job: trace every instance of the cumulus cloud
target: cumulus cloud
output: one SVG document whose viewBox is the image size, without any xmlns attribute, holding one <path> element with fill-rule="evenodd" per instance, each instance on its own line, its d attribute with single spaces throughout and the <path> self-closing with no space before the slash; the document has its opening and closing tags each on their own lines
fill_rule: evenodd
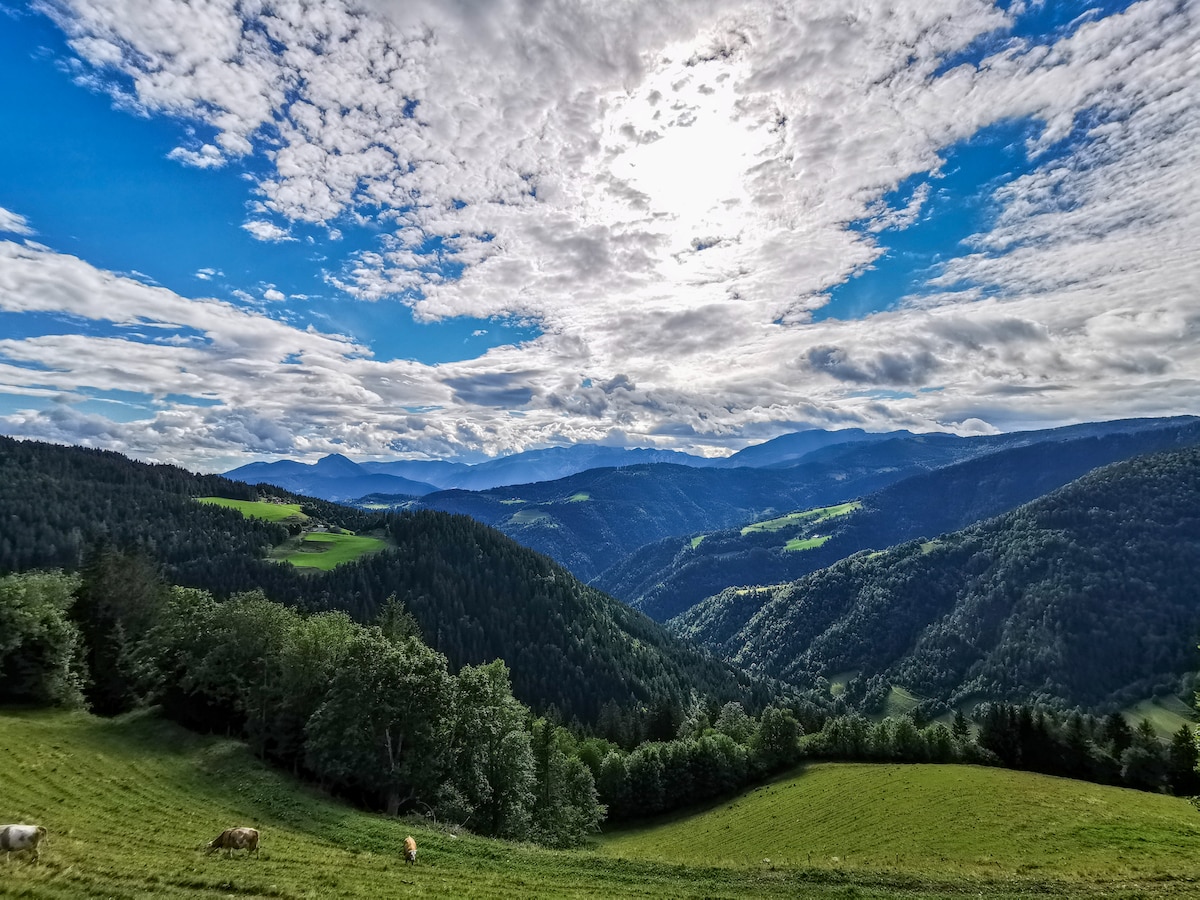
<svg viewBox="0 0 1200 900">
<path fill-rule="evenodd" d="M 224 165 L 227 160 L 219 148 L 211 144 L 203 144 L 197 149 L 178 147 L 174 148 L 167 154 L 168 158 L 178 161 L 190 166 L 203 169 L 210 168 L 218 168 Z"/>
<path fill-rule="evenodd" d="M 251 220 L 244 223 L 241 227 L 252 235 L 255 239 L 265 242 L 283 242 L 296 240 L 288 230 L 266 220 Z"/>
<path fill-rule="evenodd" d="M 251 313 L 158 293 L 42 250 L 6 248 L 0 280 L 31 282 L 35 265 L 69 277 L 52 293 L 45 277 L 28 296 L 4 290 L 5 304 L 102 317 L 103 295 L 127 324 L 154 313 L 180 325 L 178 346 L 140 344 L 115 367 L 86 377 L 67 354 L 100 351 L 96 338 L 10 342 L 6 360 L 42 358 L 63 387 L 156 378 L 182 392 L 185 372 L 207 371 L 225 411 L 261 408 L 288 436 L 216 429 L 212 411 L 172 409 L 162 436 L 199 428 L 211 443 L 316 452 L 334 437 L 363 452 L 501 451 L 553 440 L 637 441 L 717 452 L 785 428 L 848 426 L 964 430 L 1196 409 L 1196 297 L 1200 292 L 1200 119 L 1196 99 L 1200 26 L 1190 4 L 1145 0 L 1043 37 L 1005 38 L 1023 6 L 952 0 L 916 4 L 770 3 L 714 0 L 535 3 L 524 0 L 473 0 L 302 4 L 236 0 L 58 0 L 44 5 L 100 82 L 142 113 L 183 117 L 210 136 L 186 140 L 170 155 L 185 165 L 217 165 L 255 155 L 255 217 L 241 226 L 259 241 L 295 240 L 284 223 L 320 224 L 346 241 L 354 224 L 380 236 L 327 276 L 331 285 L 361 300 L 406 302 L 420 321 L 460 316 L 529 318 L 541 326 L 541 338 L 436 368 L 371 361 L 367 348 L 255 317 L 258 339 L 235 336 L 228 322 Z M 889 230 L 920 227 L 949 148 L 999 123 L 1031 121 L 1026 166 L 993 186 L 987 229 L 945 252 L 930 278 L 894 309 L 860 321 L 811 321 L 831 290 L 881 257 Z M 903 183 L 926 176 L 898 205 L 886 202 Z"/>
</svg>

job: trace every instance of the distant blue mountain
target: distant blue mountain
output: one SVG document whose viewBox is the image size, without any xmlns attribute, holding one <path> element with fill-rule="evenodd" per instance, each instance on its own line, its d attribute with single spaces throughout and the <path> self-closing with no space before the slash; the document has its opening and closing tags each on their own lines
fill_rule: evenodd
<svg viewBox="0 0 1200 900">
<path fill-rule="evenodd" d="M 434 485 L 394 475 L 371 472 L 342 455 L 332 454 L 311 465 L 287 460 L 270 463 L 252 463 L 224 473 L 226 478 L 251 484 L 268 483 L 295 493 L 343 503 L 349 503 L 368 494 L 379 493 L 392 495 L 423 496 L 439 489 Z"/>
<path fill-rule="evenodd" d="M 1179 424 L 1191 418 L 1092 423 L 1048 430 L 967 438 L 945 433 L 918 434 L 902 431 L 873 433 L 854 428 L 834 431 L 808 430 L 782 436 L 742 450 L 724 459 L 710 459 L 674 451 L 581 444 L 532 450 L 475 464 L 441 460 L 404 460 L 357 463 L 340 454 L 328 455 L 312 465 L 286 460 L 248 464 L 224 473 L 227 478 L 248 483 L 269 483 L 300 494 L 347 504 L 369 495 L 396 497 L 421 497 L 442 490 L 486 491 L 494 488 L 536 484 L 568 478 L 592 470 L 663 464 L 710 469 L 784 469 L 814 465 L 839 465 L 864 475 L 882 468 L 899 466 L 936 467 L 982 452 L 1046 441 Z"/>
<path fill-rule="evenodd" d="M 469 471 L 457 476 L 450 487 L 467 490 L 485 490 L 496 487 L 552 481 L 592 469 L 659 463 L 695 466 L 705 465 L 709 460 L 681 452 L 653 449 L 612 447 L 586 444 L 578 444 L 569 446 L 532 450 L 492 460 L 469 467 Z"/>
<path fill-rule="evenodd" d="M 858 428 L 851 428 L 833 431 L 815 429 L 783 435 L 763 443 L 745 448 L 728 457 L 712 462 L 715 467 L 727 468 L 743 466 L 757 468 L 786 466 L 796 464 L 809 454 L 826 447 L 861 442 L 869 442 L 913 436 L 911 432 L 904 430 L 885 432 L 868 432 Z"/>
<path fill-rule="evenodd" d="M 248 483 L 269 483 L 297 493 L 337 502 L 349 502 L 371 494 L 421 496 L 443 489 L 486 490 L 490 488 L 555 480 L 595 468 L 612 468 L 652 463 L 670 463 L 695 466 L 710 465 L 710 460 L 674 451 L 613 447 L 582 444 L 533 450 L 472 465 L 447 461 L 427 460 L 405 460 L 357 463 L 340 454 L 331 454 L 312 464 L 283 460 L 271 463 L 252 463 L 224 473 L 227 478 Z"/>
</svg>

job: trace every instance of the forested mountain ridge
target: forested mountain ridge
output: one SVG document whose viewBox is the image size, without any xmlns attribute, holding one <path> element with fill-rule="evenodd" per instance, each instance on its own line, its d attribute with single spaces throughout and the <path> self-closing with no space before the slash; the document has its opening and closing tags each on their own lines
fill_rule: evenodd
<svg viewBox="0 0 1200 900">
<path fill-rule="evenodd" d="M 838 503 L 865 495 L 913 475 L 1005 449 L 1112 434 L 1148 432 L 1196 424 L 1195 416 L 1091 423 L 1044 430 L 969 437 L 938 433 L 914 435 L 902 432 L 879 436 L 852 431 L 844 441 L 826 445 L 811 436 L 796 449 L 805 455 L 776 469 L 777 453 L 757 456 L 773 464 L 769 468 L 685 466 L 658 464 L 590 470 L 562 479 L 474 492 L 446 491 L 429 494 L 413 502 L 416 507 L 463 513 L 501 530 L 521 543 L 549 556 L 589 583 L 639 548 L 667 538 L 721 530 L 801 509 Z M 780 444 L 783 452 L 793 440 L 778 439 L 761 447 Z"/>
<path fill-rule="evenodd" d="M 420 507 L 467 514 L 508 534 L 517 541 L 555 559 L 586 582 L 634 550 L 666 536 L 723 528 L 777 512 L 837 501 L 847 490 L 866 492 L 900 478 L 895 470 L 879 471 L 874 468 L 850 472 L 838 463 L 775 471 L 740 468 L 725 470 L 660 464 L 592 470 L 559 480 L 479 492 L 449 491 L 427 495 L 419 500 Z"/>
<path fill-rule="evenodd" d="M 800 681 L 857 671 L 847 690 L 849 702 L 879 703 L 893 684 L 944 705 L 993 698 L 1107 710 L 1177 683 L 1181 674 L 1195 669 L 1200 605 L 1193 574 L 1200 569 L 1200 447 L 1145 456 L 1104 467 L 1010 513 L 930 542 L 913 541 L 882 553 L 861 553 L 785 586 L 757 592 L 729 590 L 702 603 L 671 623 L 676 632 L 701 641 L 752 671 Z"/>
<path fill-rule="evenodd" d="M 383 515 L 297 497 L 312 516 L 354 530 L 381 530 L 394 548 L 324 573 L 308 573 L 262 559 L 267 550 L 287 538 L 288 528 L 242 517 L 239 512 L 193 501 L 195 497 L 212 495 L 251 499 L 255 489 L 215 476 L 197 476 L 174 467 L 145 465 L 113 453 L 0 438 L 0 574 L 52 567 L 78 569 L 89 549 L 101 541 L 142 553 L 161 566 L 168 581 L 225 595 L 261 588 L 268 597 L 309 610 L 343 609 L 360 621 L 371 622 L 388 596 L 396 593 L 418 621 L 425 640 L 458 667 L 504 658 L 511 668 L 514 694 L 539 709 L 556 705 L 564 714 L 592 720 L 607 701 L 626 707 L 686 696 L 692 688 L 715 697 L 751 699 L 752 688 L 726 665 L 669 637 L 660 626 L 615 600 L 585 586 L 553 562 L 466 517 L 427 512 Z"/>
<path fill-rule="evenodd" d="M 956 530 L 1007 511 L 1059 487 L 1097 467 L 1156 450 L 1200 444 L 1200 421 L 1181 425 L 1127 433 L 1093 435 L 1066 441 L 1049 441 L 1004 449 L 956 464 L 914 475 L 862 498 L 860 508 L 832 518 L 801 521 L 792 526 L 770 530 L 736 528 L 703 535 L 668 539 L 640 548 L 591 581 L 596 586 L 662 622 L 681 614 L 693 605 L 732 586 L 784 583 L 820 569 L 863 549 L 884 549 L 918 537 Z M 789 549 L 789 541 L 813 537 L 825 542 L 801 550 Z"/>
</svg>

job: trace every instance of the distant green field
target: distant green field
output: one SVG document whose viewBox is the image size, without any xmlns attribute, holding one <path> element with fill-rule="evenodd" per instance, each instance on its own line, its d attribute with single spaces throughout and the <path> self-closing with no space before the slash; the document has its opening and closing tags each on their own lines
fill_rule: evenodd
<svg viewBox="0 0 1200 900">
<path fill-rule="evenodd" d="M 1144 719 L 1149 719 L 1160 738 L 1169 738 L 1177 732 L 1182 725 L 1196 726 L 1195 710 L 1178 697 L 1168 696 L 1166 697 L 1148 699 L 1121 711 L 1133 728 Z"/>
<path fill-rule="evenodd" d="M 1199 866 L 1196 838 L 1175 820 L 1191 809 L 1181 801 L 1141 794 L 1129 812 L 1117 815 L 1112 790 L 1080 785 L 1045 802 L 1036 776 L 949 767 L 946 774 L 915 779 L 925 793 L 910 793 L 899 767 L 883 767 L 870 779 L 851 766 L 813 767 L 801 788 L 784 781 L 729 804 L 729 809 L 775 797 L 779 808 L 763 809 L 763 830 L 735 836 L 744 859 L 729 856 L 730 834 L 705 837 L 666 862 L 644 857 L 654 834 L 666 845 L 686 821 L 605 838 L 597 850 L 552 851 L 443 831 L 353 810 L 262 765 L 236 741 L 186 732 L 143 712 L 107 721 L 80 713 L 0 711 L 1 820 L 42 823 L 50 832 L 39 866 L 19 856 L 0 870 L 0 895 L 57 900 L 98 897 L 140 900 L 212 900 L 229 897 L 293 900 L 371 900 L 375 898 L 654 898 L 835 898 L 933 900 L 1043 896 L 1082 898 L 1102 892 L 1105 897 L 1189 896 Z M 918 843 L 931 836 L 938 802 L 945 816 L 937 832 L 970 858 L 969 829 L 954 827 L 972 801 L 986 800 L 979 853 L 995 848 L 992 793 L 997 785 L 1031 797 L 1033 820 L 1017 828 L 1028 835 L 1062 803 L 1073 802 L 1098 829 L 1091 837 L 1058 844 L 1060 852 L 1085 847 L 1088 861 L 1109 852 L 1115 858 L 1099 880 L 1005 876 L 1010 860 L 961 868 L 944 859 L 941 842 L 920 853 Z M 235 823 L 260 828 L 260 857 L 205 855 L 201 845 Z M 775 851 L 768 865 L 758 851 L 773 830 L 796 832 L 792 843 L 813 839 L 811 867 L 804 849 L 788 860 Z M 403 837 L 410 834 L 418 841 L 418 865 L 408 868 L 399 859 Z M 874 843 L 877 865 L 855 857 L 828 858 Z M 926 865 L 946 876 L 913 876 L 895 862 Z M 1052 832 L 1033 861 L 1052 856 L 1060 832 Z M 1017 782 L 976 782 L 976 771 Z M 923 830 L 915 834 L 905 828 L 916 814 Z M 965 779 L 968 793 L 957 798 L 958 776 Z M 1127 871 L 1162 874 L 1132 877 L 1115 875 Z"/>
<path fill-rule="evenodd" d="M 702 534 L 697 536 L 693 537 L 691 541 L 691 548 L 696 549 L 700 544 L 707 536 Z"/>
<path fill-rule="evenodd" d="M 590 494 L 585 492 L 578 492 L 567 499 L 567 502 L 582 502 L 590 500 Z"/>
<path fill-rule="evenodd" d="M 828 676 L 829 687 L 831 696 L 837 696 L 843 693 L 850 682 L 860 674 L 860 670 L 849 670 Z"/>
<path fill-rule="evenodd" d="M 801 551 L 820 547 L 831 538 L 827 535 L 818 535 L 803 539 L 795 538 L 788 541 L 784 548 L 785 551 Z"/>
<path fill-rule="evenodd" d="M 1108 896 L 1126 890 L 1135 896 L 1200 895 L 1200 813 L 1184 799 L 1000 769 L 965 765 L 818 764 L 703 812 L 682 815 L 662 824 L 613 831 L 601 843 L 601 852 L 614 857 L 753 869 L 769 858 L 773 866 L 855 873 L 882 872 L 957 880 L 966 892 L 979 879 L 1007 879 L 1015 891 L 1025 878 L 1059 885 L 1045 892 Z"/>
<path fill-rule="evenodd" d="M 343 533 L 311 532 L 303 536 L 297 549 L 291 550 L 280 558 L 296 566 L 326 570 L 331 569 L 338 565 L 352 561 L 366 554 L 386 549 L 387 543 L 380 538 Z"/>
<path fill-rule="evenodd" d="M 745 535 L 756 532 L 775 532 L 791 526 L 804 524 L 809 525 L 819 523 L 834 517 L 845 515 L 862 507 L 861 503 L 856 501 L 827 507 L 817 508 L 796 512 L 780 517 L 748 525 L 741 529 L 741 535 Z"/>
<path fill-rule="evenodd" d="M 507 520 L 507 524 L 512 525 L 544 525 L 553 527 L 555 524 L 553 518 L 544 511 L 534 507 L 534 508 L 521 510 L 515 513 Z"/>
<path fill-rule="evenodd" d="M 890 716 L 897 717 L 909 713 L 921 703 L 921 698 L 900 687 L 892 685 L 885 703 L 884 710 L 881 718 Z"/>
<path fill-rule="evenodd" d="M 238 510 L 245 516 L 264 519 L 271 522 L 290 521 L 304 522 L 308 520 L 308 516 L 301 511 L 299 504 L 288 504 L 259 501 L 245 501 L 214 497 L 197 498 L 199 502 L 208 503 Z"/>
</svg>

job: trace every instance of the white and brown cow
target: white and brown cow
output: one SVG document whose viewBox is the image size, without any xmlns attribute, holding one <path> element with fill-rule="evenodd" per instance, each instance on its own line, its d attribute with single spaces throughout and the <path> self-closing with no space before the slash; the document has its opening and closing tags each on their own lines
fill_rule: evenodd
<svg viewBox="0 0 1200 900">
<path fill-rule="evenodd" d="M 409 836 L 404 839 L 404 857 L 408 865 L 415 865 L 417 854 L 417 846 L 413 837 Z"/>
<path fill-rule="evenodd" d="M 246 827 L 236 827 L 227 829 L 207 844 L 207 853 L 209 854 L 222 849 L 226 850 L 226 856 L 231 857 L 234 850 L 246 850 L 248 855 L 252 852 L 258 855 L 259 833 L 257 829 Z"/>
<path fill-rule="evenodd" d="M 40 846 L 46 839 L 47 831 L 45 827 L 36 825 L 10 824 L 0 827 L 0 849 L 6 853 L 6 862 L 11 862 L 11 852 L 31 851 L 32 859 L 36 862 L 40 860 Z"/>
</svg>

